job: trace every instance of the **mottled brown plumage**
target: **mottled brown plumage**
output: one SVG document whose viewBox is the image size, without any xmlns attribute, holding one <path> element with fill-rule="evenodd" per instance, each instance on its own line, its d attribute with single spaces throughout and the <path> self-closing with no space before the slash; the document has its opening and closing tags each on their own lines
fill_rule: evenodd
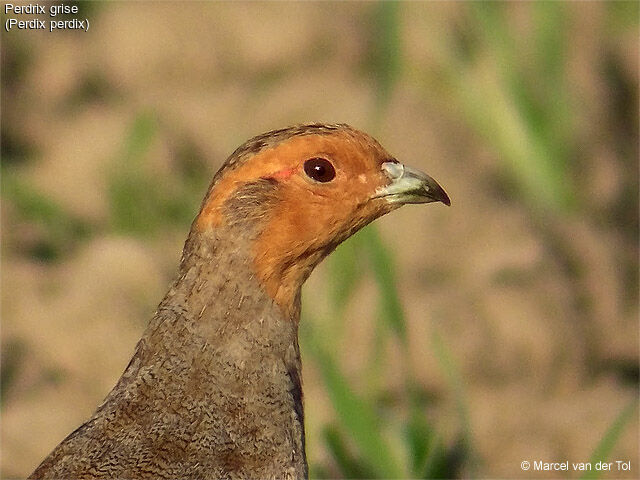
<svg viewBox="0 0 640 480">
<path fill-rule="evenodd" d="M 449 202 L 448 197 L 432 178 L 399 164 L 373 138 L 346 125 L 311 125 L 290 127 L 255 137 L 236 150 L 214 177 L 183 250 L 178 276 L 149 324 L 121 378 L 91 418 L 62 441 L 29 478 L 36 479 L 123 479 L 304 478 L 308 475 L 305 455 L 300 358 L 297 335 L 300 308 L 300 288 L 314 267 L 344 239 L 374 219 L 406 203 Z M 324 159 L 313 170 L 307 160 Z"/>
</svg>

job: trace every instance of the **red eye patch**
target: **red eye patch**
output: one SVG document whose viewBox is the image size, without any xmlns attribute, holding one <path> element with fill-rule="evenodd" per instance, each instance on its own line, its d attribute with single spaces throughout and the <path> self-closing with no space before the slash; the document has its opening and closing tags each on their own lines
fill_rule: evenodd
<svg viewBox="0 0 640 480">
<path fill-rule="evenodd" d="M 269 175 L 265 176 L 265 178 L 271 178 L 279 180 L 285 180 L 292 176 L 296 171 L 296 169 L 294 168 L 287 168 Z"/>
</svg>

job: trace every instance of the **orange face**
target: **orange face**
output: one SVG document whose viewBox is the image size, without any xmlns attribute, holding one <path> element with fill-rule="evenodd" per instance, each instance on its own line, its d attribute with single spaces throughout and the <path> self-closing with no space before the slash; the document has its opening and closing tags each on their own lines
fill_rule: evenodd
<svg viewBox="0 0 640 480">
<path fill-rule="evenodd" d="M 398 189 L 386 192 L 399 181 L 399 173 L 394 173 L 394 169 L 404 168 L 373 139 L 364 133 L 349 129 L 327 134 L 311 134 L 292 137 L 260 151 L 240 165 L 225 174 L 217 181 L 205 202 L 195 225 L 201 231 L 216 228 L 225 222 L 225 204 L 243 185 L 263 179 L 273 182 L 275 200 L 252 246 L 253 260 L 256 273 L 266 291 L 284 310 L 289 310 L 300 287 L 315 266 L 342 241 L 373 220 L 408 202 L 398 198 Z M 439 198 L 425 201 L 445 200 Z"/>
</svg>

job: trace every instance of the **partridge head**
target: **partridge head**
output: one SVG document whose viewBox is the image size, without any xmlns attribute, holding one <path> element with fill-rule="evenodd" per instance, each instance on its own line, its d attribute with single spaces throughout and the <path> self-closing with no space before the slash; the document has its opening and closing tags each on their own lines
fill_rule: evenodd
<svg viewBox="0 0 640 480">
<path fill-rule="evenodd" d="M 301 287 L 315 266 L 341 242 L 373 220 L 407 203 L 450 202 L 446 193 L 430 176 L 401 164 L 370 136 L 346 125 L 307 124 L 276 130 L 253 138 L 234 151 L 214 177 L 185 243 L 178 275 L 150 323 L 122 377 L 91 418 L 71 434 L 43 461 L 30 478 L 305 478 L 307 474 L 298 338 Z"/>
<path fill-rule="evenodd" d="M 201 232 L 213 231 L 223 223 L 253 233 L 251 257 L 255 271 L 264 289 L 286 312 L 291 311 L 292 301 L 313 268 L 339 244 L 355 232 L 375 219 L 407 203 L 426 203 L 438 201 L 451 205 L 448 196 L 435 180 L 427 175 L 405 166 L 388 153 L 375 139 L 346 125 L 316 125 L 299 126 L 276 131 L 254 138 L 238 149 L 216 176 L 193 228 Z"/>
</svg>

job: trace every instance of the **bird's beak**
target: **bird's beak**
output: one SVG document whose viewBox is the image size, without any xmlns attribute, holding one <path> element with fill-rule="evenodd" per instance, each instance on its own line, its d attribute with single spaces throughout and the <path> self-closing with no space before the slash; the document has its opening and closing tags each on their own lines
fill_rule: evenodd
<svg viewBox="0 0 640 480">
<path fill-rule="evenodd" d="M 384 197 L 388 202 L 392 203 L 409 204 L 440 202 L 450 207 L 450 200 L 447 194 L 444 190 L 434 179 L 422 172 L 415 170 L 397 162 L 384 162 L 381 167 L 383 172 L 391 181 L 388 185 L 381 187 L 376 190 L 375 198 Z"/>
</svg>

